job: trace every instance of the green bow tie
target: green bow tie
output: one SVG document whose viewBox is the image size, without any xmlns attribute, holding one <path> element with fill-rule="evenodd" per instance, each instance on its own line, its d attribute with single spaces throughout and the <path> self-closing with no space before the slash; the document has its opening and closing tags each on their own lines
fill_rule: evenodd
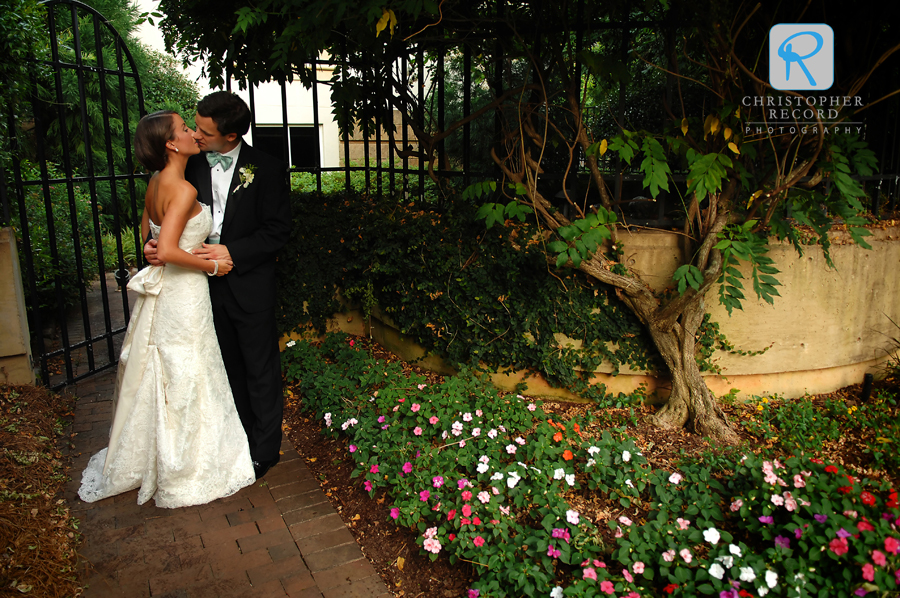
<svg viewBox="0 0 900 598">
<path fill-rule="evenodd" d="M 223 155 L 219 153 L 215 152 L 206 152 L 206 158 L 211 168 L 215 167 L 218 164 L 222 164 L 223 170 L 228 170 L 233 162 L 233 157 Z"/>
</svg>

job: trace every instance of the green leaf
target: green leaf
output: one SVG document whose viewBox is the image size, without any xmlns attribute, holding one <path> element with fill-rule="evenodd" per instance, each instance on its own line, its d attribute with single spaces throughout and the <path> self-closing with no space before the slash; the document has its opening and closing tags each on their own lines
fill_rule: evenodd
<svg viewBox="0 0 900 598">
<path fill-rule="evenodd" d="M 558 253 L 566 251 L 568 248 L 568 246 L 564 241 L 555 240 L 548 243 L 548 250 L 554 253 Z"/>
</svg>

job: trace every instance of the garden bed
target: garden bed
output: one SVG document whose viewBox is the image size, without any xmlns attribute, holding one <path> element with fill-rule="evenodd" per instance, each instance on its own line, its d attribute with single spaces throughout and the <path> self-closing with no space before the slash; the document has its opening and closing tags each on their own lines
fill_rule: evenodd
<svg viewBox="0 0 900 598">
<path fill-rule="evenodd" d="M 633 405 L 617 409 L 595 410 L 591 405 L 544 402 L 542 408 L 550 421 L 562 426 L 567 441 L 574 440 L 571 422 L 581 422 L 580 438 L 587 447 L 591 442 L 600 443 L 606 431 L 633 441 L 633 457 L 614 466 L 641 475 L 642 490 L 627 495 L 616 492 L 614 483 L 607 492 L 589 488 L 590 478 L 579 470 L 575 487 L 556 486 L 572 511 L 578 511 L 582 523 L 591 522 L 579 541 L 591 543 L 596 551 L 591 555 L 609 568 L 586 567 L 579 554 L 573 563 L 574 541 L 570 553 L 553 559 L 554 551 L 560 551 L 561 540 L 553 544 L 548 532 L 545 539 L 534 533 L 517 556 L 526 567 L 530 559 L 538 569 L 528 574 L 536 595 L 546 595 L 558 583 L 567 596 L 596 592 L 603 581 L 614 584 L 616 595 L 626 596 L 630 590 L 641 595 L 667 595 L 667 589 L 682 595 L 715 590 L 719 581 L 707 574 L 724 545 L 742 546 L 745 554 L 757 554 L 755 563 L 745 565 L 760 569 L 758 582 L 766 590 L 766 566 L 778 567 L 792 558 L 795 560 L 808 558 L 800 553 L 799 539 L 785 535 L 796 514 L 775 522 L 780 528 L 777 537 L 767 524 L 753 521 L 751 515 L 739 518 L 729 508 L 736 495 L 719 504 L 710 504 L 688 516 L 691 506 L 672 495 L 673 506 L 665 514 L 666 525 L 681 526 L 674 519 L 692 520 L 687 529 L 674 531 L 674 537 L 689 550 L 693 565 L 675 554 L 673 563 L 663 556 L 629 557 L 628 552 L 651 554 L 655 546 L 641 546 L 642 534 L 666 528 L 659 525 L 660 509 L 649 499 L 651 490 L 676 472 L 685 479 L 674 486 L 685 488 L 707 474 L 710 486 L 716 484 L 735 492 L 741 490 L 730 468 L 740 464 L 735 454 L 747 454 L 758 469 L 763 460 L 754 455 L 756 452 L 771 460 L 780 457 L 785 463 L 775 463 L 783 468 L 799 467 L 801 462 L 789 461 L 785 447 L 811 447 L 803 458 L 806 467 L 810 456 L 817 454 L 828 460 L 810 467 L 828 468 L 829 483 L 834 486 L 817 487 L 817 492 L 833 492 L 836 504 L 843 499 L 858 503 L 856 510 L 861 514 L 866 504 L 860 503 L 862 486 L 882 489 L 872 495 L 877 496 L 878 506 L 897 517 L 890 488 L 896 488 L 896 457 L 876 449 L 897 442 L 896 407 L 887 399 L 897 392 L 877 385 L 869 404 L 859 403 L 860 387 L 849 387 L 830 394 L 792 402 L 792 411 L 783 410 L 777 397 L 749 403 L 723 402 L 730 419 L 738 424 L 744 443 L 740 453 L 712 447 L 705 440 L 686 432 L 664 432 L 649 425 L 647 418 L 653 408 Z M 397 596 L 465 596 L 467 588 L 480 587 L 477 579 L 484 574 L 484 563 L 478 563 L 472 543 L 478 535 L 457 523 L 462 516 L 461 504 L 447 492 L 445 505 L 431 499 L 430 505 L 440 511 L 416 510 L 416 500 L 403 500 L 403 480 L 386 465 L 392 458 L 385 453 L 398 450 L 386 447 L 379 455 L 369 454 L 382 465 L 377 475 L 371 475 L 372 458 L 360 462 L 359 451 L 349 453 L 355 432 L 365 425 L 363 408 L 357 408 L 358 425 L 351 425 L 349 434 L 340 430 L 341 419 L 335 411 L 330 429 L 322 417 L 303 410 L 311 406 L 305 402 L 301 385 L 292 386 L 286 415 L 287 430 L 299 452 L 304 456 L 368 556 Z M 442 378 L 431 373 L 414 370 L 376 345 L 363 347 L 364 339 L 354 339 L 354 351 L 368 351 L 390 371 L 390 378 L 399 370 L 419 384 L 440 385 Z M 828 549 L 824 554 L 830 567 L 845 561 L 858 592 L 866 587 L 863 553 L 841 556 Z M 878 587 L 895 591 L 896 582 L 892 571 L 876 565 L 872 573 Z M 840 518 L 841 525 L 823 530 L 826 548 L 831 540 L 841 540 L 835 534 L 850 524 L 849 516 L 838 510 L 833 519 Z M 443 546 L 436 555 L 421 550 L 430 527 L 439 529 L 436 536 Z M 481 595 L 525 595 L 515 587 L 516 579 L 508 579 L 506 586 L 500 593 L 486 589 L 483 580 Z M 537 420 L 521 432 L 530 446 L 537 434 L 547 431 L 546 424 Z M 852 496 L 838 487 L 838 474 L 831 474 L 831 467 L 854 478 Z M 391 509 L 403 509 L 407 525 L 396 525 Z M 497 547 L 506 541 L 488 536 L 486 546 L 498 554 Z M 711 547 L 702 534 L 712 527 L 717 531 L 709 537 L 723 541 Z M 657 571 L 654 579 L 638 575 L 634 568 Z M 349 386 L 340 389 L 346 403 L 353 403 Z M 392 394 L 394 399 L 415 396 L 415 390 Z M 749 504 L 755 487 L 743 487 L 744 496 Z M 448 484 L 457 482 L 454 471 L 444 472 Z M 897 536 L 894 522 L 883 534 Z M 509 535 L 521 542 L 522 527 Z M 696 499 L 722 498 L 724 495 L 697 495 Z M 535 574 L 542 570 L 548 581 L 540 582 Z M 469 548 L 461 550 L 452 547 L 469 541 Z M 448 519 L 448 510 L 453 506 L 459 513 Z M 623 542 L 630 541 L 630 551 L 622 552 Z M 675 492 L 670 482 L 662 491 Z M 362 486 L 376 484 L 370 493 Z M 775 587 L 771 595 L 785 595 Z M 529 517 L 519 512 L 519 523 Z M 389 410 L 386 422 L 393 426 Z M 515 498 L 509 493 L 509 507 Z M 763 471 L 756 476 L 761 484 Z M 888 555 L 892 563 L 898 555 Z"/>
</svg>

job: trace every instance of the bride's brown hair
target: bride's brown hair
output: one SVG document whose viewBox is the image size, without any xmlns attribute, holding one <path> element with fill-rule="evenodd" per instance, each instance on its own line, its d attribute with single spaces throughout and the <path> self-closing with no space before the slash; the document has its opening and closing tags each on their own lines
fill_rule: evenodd
<svg viewBox="0 0 900 598">
<path fill-rule="evenodd" d="M 146 168 L 152 172 L 162 170 L 167 163 L 166 142 L 174 138 L 175 123 L 172 117 L 176 112 L 169 110 L 162 110 L 144 116 L 137 125 L 134 142 L 135 154 L 138 161 Z"/>
</svg>

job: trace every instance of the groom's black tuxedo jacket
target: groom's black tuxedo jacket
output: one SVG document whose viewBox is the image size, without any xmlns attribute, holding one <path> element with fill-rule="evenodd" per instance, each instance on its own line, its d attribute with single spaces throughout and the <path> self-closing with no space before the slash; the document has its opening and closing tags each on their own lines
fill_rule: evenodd
<svg viewBox="0 0 900 598">
<path fill-rule="evenodd" d="M 283 163 L 243 142 L 234 170 L 225 212 L 220 243 L 226 245 L 234 263 L 234 269 L 221 279 L 210 279 L 214 283 L 228 285 L 241 308 L 247 312 L 255 312 L 274 307 L 276 299 L 275 256 L 288 240 L 291 228 L 291 220 L 287 169 Z M 204 153 L 189 158 L 184 177 L 198 190 L 198 200 L 212 207 L 213 203 L 210 168 Z M 245 188 L 240 183 L 240 169 L 249 165 L 255 166 L 253 181 Z M 213 293 L 215 285 L 210 285 Z"/>
</svg>

